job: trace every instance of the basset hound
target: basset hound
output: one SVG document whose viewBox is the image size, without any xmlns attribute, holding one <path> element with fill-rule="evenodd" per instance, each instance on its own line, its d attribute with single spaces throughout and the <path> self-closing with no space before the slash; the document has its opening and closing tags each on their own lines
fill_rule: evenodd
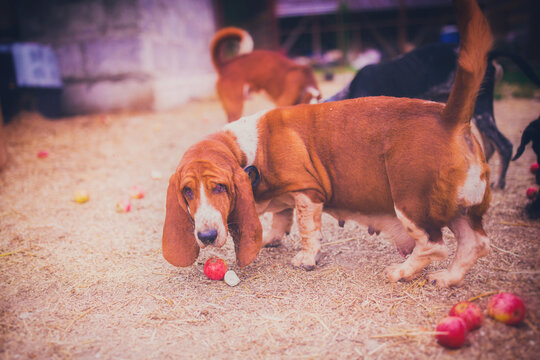
<svg viewBox="0 0 540 360">
<path fill-rule="evenodd" d="M 317 103 L 322 97 L 312 70 L 309 66 L 299 64 L 276 52 L 261 50 L 253 50 L 253 41 L 249 33 L 244 30 L 234 27 L 226 27 L 217 32 L 212 40 L 210 48 L 213 64 L 218 74 L 217 86 L 217 93 L 227 115 L 228 123 L 242 117 L 244 100 L 250 92 L 264 91 L 277 106 L 286 106 L 300 104 Z M 231 40 L 239 40 L 238 54 L 230 58 L 226 58 L 221 55 L 225 44 Z"/>
<path fill-rule="evenodd" d="M 294 208 L 303 247 L 292 260 L 293 265 L 308 270 L 315 268 L 321 249 L 321 217 L 323 211 L 341 221 L 351 219 L 388 233 L 399 249 L 413 251 L 406 260 L 387 269 L 388 280 L 393 281 L 416 278 L 431 261 L 446 259 L 448 251 L 444 244 L 441 229 L 447 225 L 455 234 L 458 244 L 455 257 L 449 268 L 429 275 L 429 279 L 443 287 L 461 284 L 465 275 L 478 258 L 488 253 L 489 241 L 481 222 L 490 202 L 489 171 L 481 146 L 471 132 L 470 122 L 475 100 L 486 66 L 485 57 L 491 46 L 492 37 L 486 20 L 474 0 L 456 0 L 462 43 L 456 81 L 447 105 L 423 100 L 386 97 L 370 97 L 311 105 L 302 105 L 280 108 L 244 117 L 190 147 L 185 153 L 169 183 L 162 242 L 164 258 L 175 266 L 189 266 L 195 261 L 201 248 L 224 245 L 229 232 L 234 240 L 238 266 L 246 266 L 256 258 L 261 247 L 279 245 L 283 236 L 291 229 Z M 258 214 L 273 212 L 272 229 L 263 237 Z"/>
</svg>

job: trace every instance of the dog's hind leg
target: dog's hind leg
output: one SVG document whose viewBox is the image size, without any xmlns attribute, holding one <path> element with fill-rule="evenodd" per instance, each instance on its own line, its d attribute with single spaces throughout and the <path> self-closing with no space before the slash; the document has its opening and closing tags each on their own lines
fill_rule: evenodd
<svg viewBox="0 0 540 360">
<path fill-rule="evenodd" d="M 235 82 L 219 79 L 216 86 L 217 88 L 218 95 L 226 113 L 228 122 L 232 122 L 238 119 L 242 116 L 243 111 L 244 99 L 244 90 L 242 82 Z"/>
<path fill-rule="evenodd" d="M 504 189 L 506 183 L 505 179 L 513 151 L 513 144 L 498 130 L 492 113 L 488 112 L 484 112 L 482 113 L 478 113 L 474 115 L 474 120 L 478 128 L 482 135 L 484 143 L 484 149 L 487 161 L 491 157 L 493 146 L 494 146 L 500 156 L 499 177 L 496 186 L 501 189 Z"/>
<path fill-rule="evenodd" d="M 321 223 L 323 203 L 315 203 L 306 195 L 298 192 L 295 196 L 295 205 L 297 213 L 297 222 L 301 238 L 302 246 L 302 250 L 293 258 L 292 263 L 294 266 L 302 268 L 308 271 L 313 270 L 319 258 L 321 246 L 320 241 L 322 237 L 321 228 Z"/>
<path fill-rule="evenodd" d="M 293 223 L 293 209 L 289 208 L 273 214 L 272 222 L 272 226 L 270 232 L 263 237 L 263 247 L 276 247 L 281 245 L 283 237 L 290 232 L 291 227 Z"/>
<path fill-rule="evenodd" d="M 441 287 L 455 286 L 459 286 L 462 282 L 466 273 L 475 263 L 478 258 L 488 255 L 490 242 L 482 226 L 481 219 L 472 217 L 460 216 L 452 221 L 449 226 L 451 230 L 455 235 L 457 242 L 457 248 L 455 256 L 451 264 L 448 269 L 432 273 L 428 275 L 428 279 Z"/>
<path fill-rule="evenodd" d="M 396 282 L 402 279 L 409 280 L 419 275 L 423 269 L 433 261 L 446 259 L 448 251 L 442 240 L 442 234 L 439 228 L 432 230 L 428 233 L 426 230 L 421 228 L 410 219 L 401 211 L 395 206 L 395 211 L 398 218 L 405 228 L 409 236 L 415 240 L 415 246 L 410 256 L 402 263 L 389 266 L 386 271 L 389 281 Z"/>
</svg>

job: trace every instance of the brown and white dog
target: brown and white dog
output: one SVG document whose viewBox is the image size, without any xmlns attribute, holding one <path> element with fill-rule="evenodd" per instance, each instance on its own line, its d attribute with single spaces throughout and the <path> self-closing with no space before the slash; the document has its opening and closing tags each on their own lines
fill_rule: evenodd
<svg viewBox="0 0 540 360">
<path fill-rule="evenodd" d="M 474 0 L 456 0 L 462 43 L 455 83 L 447 105 L 423 100 L 385 97 L 370 97 L 311 105 L 280 108 L 244 117 L 189 148 L 169 182 L 162 242 L 164 258 L 175 266 L 189 266 L 196 260 L 200 249 L 210 245 L 223 246 L 229 232 L 234 240 L 238 266 L 245 266 L 254 261 L 262 245 L 278 245 L 291 226 L 295 209 L 303 248 L 292 260 L 293 265 L 309 270 L 314 268 L 320 253 L 321 215 L 325 211 L 341 221 L 351 219 L 388 233 L 399 248 L 414 250 L 404 263 L 391 265 L 386 272 L 391 282 L 416 277 L 431 261 L 444 259 L 448 253 L 443 241 L 441 229 L 447 225 L 455 234 L 458 244 L 455 258 L 448 269 L 430 274 L 429 279 L 441 286 L 459 285 L 476 260 L 489 252 L 489 240 L 482 226 L 482 218 L 490 202 L 489 171 L 481 146 L 471 132 L 470 121 L 492 40 L 488 24 Z M 265 212 L 274 213 L 271 231 L 263 237 L 258 215 Z"/>
<path fill-rule="evenodd" d="M 216 85 L 219 98 L 225 110 L 229 123 L 242 117 L 244 100 L 249 92 L 265 91 L 273 102 L 278 106 L 286 106 L 300 104 L 317 103 L 322 97 L 313 73 L 309 66 L 301 65 L 276 52 L 261 50 L 253 50 L 253 41 L 250 35 L 244 30 L 233 27 L 227 27 L 217 32 L 212 41 L 210 49 L 213 63 L 219 77 Z M 223 44 L 231 40 L 239 40 L 239 52 L 237 56 L 226 59 L 221 56 Z"/>
</svg>

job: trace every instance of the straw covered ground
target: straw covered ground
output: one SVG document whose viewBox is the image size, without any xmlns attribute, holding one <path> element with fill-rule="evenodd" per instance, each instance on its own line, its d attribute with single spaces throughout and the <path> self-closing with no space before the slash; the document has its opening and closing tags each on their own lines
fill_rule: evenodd
<svg viewBox="0 0 540 360">
<path fill-rule="evenodd" d="M 225 116 L 216 98 L 193 101 L 178 109 L 164 113 L 110 114 L 67 118 L 51 121 L 28 112 L 5 126 L 10 162 L 0 174 L 0 358 L 11 359 L 232 359 L 271 359 L 432 358 L 533 359 L 540 350 L 540 222 L 525 218 L 525 189 L 534 183 L 528 168 L 535 158 L 530 146 L 520 160 L 511 164 L 505 191 L 496 191 L 484 223 L 492 242 L 491 253 L 474 265 L 461 288 L 441 289 L 426 283 L 425 273 L 414 282 L 391 284 L 384 279 L 384 268 L 402 259 L 393 246 L 384 240 L 384 235 L 370 236 L 366 228 L 350 222 L 342 230 L 332 218 L 325 216 L 323 255 L 319 266 L 312 273 L 292 268 L 290 261 L 300 246 L 296 227 L 282 248 L 263 249 L 254 263 L 243 270 L 235 265 L 232 243 L 219 250 L 203 250 L 197 262 L 189 268 L 174 268 L 161 256 L 161 234 L 165 211 L 165 194 L 169 178 L 187 147 L 225 124 Z M 484 310 L 491 293 L 504 290 L 520 294 L 529 309 L 525 323 L 511 328 L 486 317 L 484 325 L 470 335 L 470 345 L 451 352 L 438 345 L 431 332 L 454 303 L 474 297 Z M 517 145 L 523 128 L 540 113 L 540 96 L 521 100 L 507 95 L 494 104 L 499 129 Z M 224 258 L 243 281 L 236 287 L 206 279 L 202 271 L 204 261 L 214 253 Z M 140 184 L 147 192 L 143 199 L 133 200 L 130 213 L 116 213 L 115 202 L 127 197 L 130 186 Z M 353 75 L 344 73 L 333 82 L 320 82 L 324 95 L 331 95 Z M 73 202 L 73 193 L 82 188 L 90 193 L 90 201 L 81 205 Z M 246 113 L 268 106 L 268 102 L 258 97 L 249 103 Z M 447 267 L 449 261 L 429 265 L 425 272 Z M 445 235 L 453 256 L 455 244 L 450 234 Z M 40 159 L 35 155 L 41 150 L 48 150 L 50 156 Z M 269 227 L 269 216 L 262 216 L 264 229 Z M 155 180 L 157 171 L 164 176 Z M 497 167 L 496 158 L 490 164 Z"/>
</svg>

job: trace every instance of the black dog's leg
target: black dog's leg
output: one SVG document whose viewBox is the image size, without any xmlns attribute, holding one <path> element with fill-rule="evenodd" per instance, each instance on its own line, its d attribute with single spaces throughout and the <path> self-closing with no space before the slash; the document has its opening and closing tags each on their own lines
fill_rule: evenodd
<svg viewBox="0 0 540 360">
<path fill-rule="evenodd" d="M 513 151 L 513 145 L 497 128 L 493 115 L 488 112 L 474 114 L 474 120 L 480 132 L 489 140 L 490 144 L 484 142 L 487 161 L 493 155 L 493 146 L 495 147 L 500 156 L 500 168 L 498 182 L 495 186 L 503 190 L 506 184 L 505 179 Z"/>
<path fill-rule="evenodd" d="M 527 216 L 531 219 L 536 219 L 540 218 L 540 197 L 538 197 L 530 203 L 526 205 L 526 210 Z"/>
<path fill-rule="evenodd" d="M 504 189 L 506 182 L 505 178 L 513 152 L 513 148 L 512 143 L 498 130 L 494 117 L 493 103 L 494 97 L 495 77 L 496 69 L 490 60 L 487 65 L 486 72 L 476 101 L 474 115 L 474 120 L 483 137 L 488 139 L 496 149 L 500 156 L 500 163 L 499 176 L 496 187 Z M 485 146 L 486 158 L 488 161 L 492 154 L 488 146 Z M 485 140 L 483 144 L 487 145 Z"/>
</svg>

